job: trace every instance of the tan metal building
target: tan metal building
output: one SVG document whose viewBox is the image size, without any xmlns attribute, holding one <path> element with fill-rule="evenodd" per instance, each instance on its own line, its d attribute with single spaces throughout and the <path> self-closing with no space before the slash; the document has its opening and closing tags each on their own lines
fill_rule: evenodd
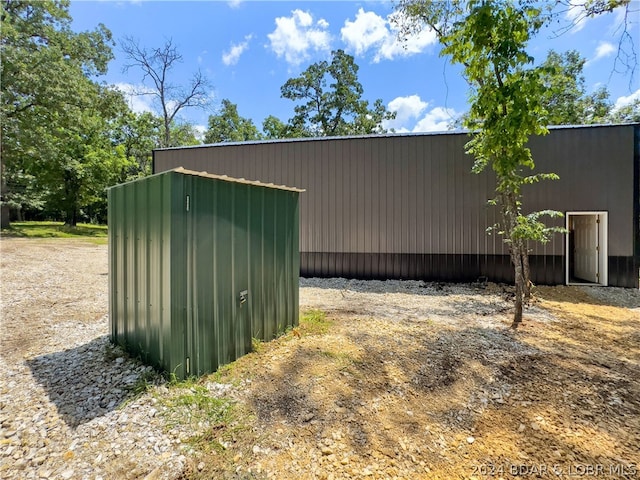
<svg viewBox="0 0 640 480">
<path fill-rule="evenodd" d="M 513 275 L 507 251 L 500 236 L 485 233 L 498 219 L 497 209 L 486 204 L 493 195 L 494 183 L 491 171 L 478 175 L 471 173 L 472 159 L 463 152 L 469 137 L 464 131 L 429 134 L 400 134 L 375 136 L 303 139 L 221 144 L 154 150 L 154 172 L 180 167 L 304 188 L 307 192 L 300 200 L 300 231 L 301 275 L 306 276 L 338 276 L 354 278 L 395 278 L 452 281 L 473 281 L 483 276 L 493 281 L 512 281 Z M 533 281 L 540 284 L 584 283 L 638 288 L 640 262 L 639 193 L 640 147 L 640 124 L 551 128 L 549 135 L 530 140 L 537 172 L 556 172 L 561 180 L 542 182 L 526 188 L 524 211 L 555 209 L 566 215 L 558 224 L 569 229 L 568 235 L 557 234 L 549 244 L 535 247 L 531 260 Z"/>
</svg>

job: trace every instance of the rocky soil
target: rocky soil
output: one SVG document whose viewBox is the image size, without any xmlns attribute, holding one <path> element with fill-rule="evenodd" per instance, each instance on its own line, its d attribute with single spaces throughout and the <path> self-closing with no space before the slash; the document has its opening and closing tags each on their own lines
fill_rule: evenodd
<svg viewBox="0 0 640 480">
<path fill-rule="evenodd" d="M 151 370 L 130 359 L 121 351 L 108 345 L 108 328 L 107 247 L 69 240 L 32 240 L 3 238 L 1 242 L 2 322 L 0 360 L 1 381 L 0 386 L 0 479 L 92 479 L 175 478 L 183 471 L 185 460 L 177 437 L 167 434 L 161 420 L 157 416 L 156 399 L 148 395 L 132 400 L 136 386 Z"/>
<path fill-rule="evenodd" d="M 510 289 L 499 285 L 452 285 L 417 282 L 366 282 L 337 279 L 301 279 L 300 309 L 327 312 L 320 329 L 308 322 L 251 353 L 220 372 L 191 385 L 173 386 L 161 382 L 150 370 L 108 344 L 107 247 L 69 240 L 31 240 L 3 238 L 0 244 L 1 303 L 0 358 L 0 478 L 118 479 L 123 478 L 274 478 L 278 479 L 401 478 L 639 478 L 640 450 L 640 292 L 631 289 L 559 287 L 538 289 L 536 303 L 526 311 L 524 324 L 517 332 L 510 331 Z M 185 410 L 170 407 L 172 399 L 202 393 L 233 406 L 232 416 L 197 417 L 198 398 Z"/>
</svg>

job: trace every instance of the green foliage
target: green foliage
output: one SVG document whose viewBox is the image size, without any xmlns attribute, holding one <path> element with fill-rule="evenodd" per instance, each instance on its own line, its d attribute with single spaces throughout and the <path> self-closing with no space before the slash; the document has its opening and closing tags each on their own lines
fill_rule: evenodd
<svg viewBox="0 0 640 480">
<path fill-rule="evenodd" d="M 604 123 L 611 109 L 611 105 L 608 100 L 609 94 L 604 86 L 588 96 L 586 92 L 585 80 L 583 72 L 585 61 L 578 52 L 574 50 L 559 54 L 552 50 L 540 67 L 541 77 L 544 87 L 541 98 L 541 102 L 547 112 L 546 123 L 550 125 L 572 125 Z"/>
<path fill-rule="evenodd" d="M 232 103 L 227 99 L 222 99 L 222 108 L 219 114 L 209 116 L 208 123 L 208 128 L 203 141 L 207 143 L 238 142 L 261 139 L 261 135 L 251 119 L 247 119 L 240 116 L 237 109 L 237 105 Z"/>
<path fill-rule="evenodd" d="M 171 142 L 170 146 L 185 146 L 200 145 L 201 143 L 198 138 L 198 134 L 193 124 L 185 122 L 181 123 L 172 122 L 170 126 L 171 136 Z"/>
<path fill-rule="evenodd" d="M 81 218 L 90 218 L 97 221 L 106 220 L 106 197 L 103 189 L 112 182 L 114 171 L 127 162 L 113 146 L 111 133 L 114 119 L 127 109 L 120 93 L 96 84 L 90 77 L 105 73 L 108 61 L 112 59 L 110 32 L 101 24 L 92 32 L 72 33 L 67 1 L 45 1 L 33 3 L 13 1 L 2 3 L 2 59 L 1 66 L 2 84 L 0 114 L 3 141 L 1 150 L 3 182 L 6 186 L 3 199 L 20 219 L 25 213 L 63 219 L 72 227 Z"/>
<path fill-rule="evenodd" d="M 122 154 L 128 163 L 122 167 L 116 183 L 122 183 L 151 173 L 152 163 L 152 150 L 160 146 L 161 142 L 161 133 L 162 119 L 148 112 L 138 113 L 127 111 L 117 119 L 113 134 L 113 141 L 122 150 Z"/>
<path fill-rule="evenodd" d="M 543 180 L 558 178 L 553 174 L 526 174 L 536 166 L 527 145 L 531 136 L 547 134 L 546 121 L 548 113 L 543 100 L 551 85 L 559 82 L 549 80 L 549 75 L 559 73 L 561 65 L 578 71 L 582 66 L 573 55 L 565 66 L 560 59 L 553 57 L 548 65 L 538 68 L 533 67 L 533 59 L 526 50 L 529 41 L 549 19 L 548 14 L 535 2 L 512 2 L 507 0 L 429 1 L 404 1 L 400 8 L 421 28 L 425 23 L 435 31 L 442 46 L 442 53 L 464 67 L 464 74 L 472 89 L 470 96 L 470 109 L 463 124 L 473 132 L 465 150 L 475 157 L 472 171 L 478 173 L 490 167 L 496 175 L 496 197 L 494 201 L 501 208 L 502 222 L 497 228 L 509 246 L 516 284 L 514 327 L 521 321 L 523 297 L 528 297 L 530 293 L 528 241 L 548 241 L 550 236 L 556 229 L 544 225 L 540 220 L 543 215 L 558 216 L 557 212 L 547 211 L 522 214 L 522 186 Z M 552 98 L 560 107 L 573 102 L 555 98 L 562 92 L 563 86 L 549 93 L 546 103 L 552 104 Z M 574 92 L 571 100 L 580 92 Z"/>
<path fill-rule="evenodd" d="M 342 136 L 349 135 L 381 133 L 385 131 L 381 126 L 382 121 L 394 118 L 395 114 L 387 111 L 379 98 L 370 108 L 369 102 L 361 98 L 364 90 L 357 77 L 358 67 L 355 63 L 353 56 L 347 54 L 342 50 L 332 51 L 332 62 L 323 61 L 312 64 L 298 77 L 289 79 L 281 88 L 282 97 L 301 103 L 294 107 L 295 116 L 288 122 L 287 128 L 283 131 L 278 123 L 271 119 L 268 128 L 267 136 L 274 133 L 283 133 L 290 137 Z"/>
<path fill-rule="evenodd" d="M 266 139 L 291 138 L 295 136 L 288 131 L 288 126 L 278 118 L 272 115 L 270 115 L 263 121 L 262 128 L 264 135 Z"/>
<path fill-rule="evenodd" d="M 640 123 L 640 99 L 636 99 L 636 100 L 629 104 L 618 109 L 615 109 L 610 112 L 608 119 L 610 123 Z"/>
<path fill-rule="evenodd" d="M 545 243 L 549 241 L 554 233 L 565 233 L 565 229 L 560 227 L 549 227 L 539 219 L 544 216 L 552 218 L 562 218 L 564 215 L 560 212 L 552 210 L 542 210 L 544 211 L 533 212 L 527 215 L 520 215 L 517 217 L 516 224 L 511 232 L 510 239 L 517 240 L 531 240 Z"/>
</svg>

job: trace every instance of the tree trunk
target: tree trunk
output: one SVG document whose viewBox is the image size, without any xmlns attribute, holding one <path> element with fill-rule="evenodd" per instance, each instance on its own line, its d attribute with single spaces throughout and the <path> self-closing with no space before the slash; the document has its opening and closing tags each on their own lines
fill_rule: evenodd
<svg viewBox="0 0 640 480">
<path fill-rule="evenodd" d="M 525 241 L 522 241 L 522 254 L 521 252 L 522 259 L 523 271 L 524 293 L 524 301 L 528 304 L 531 299 L 531 291 L 532 283 L 530 279 L 530 271 L 529 256 L 527 246 Z"/>
<path fill-rule="evenodd" d="M 513 321 L 510 328 L 516 329 L 522 321 L 523 313 L 524 278 L 523 267 L 523 259 L 521 251 L 517 248 L 513 248 L 512 260 L 514 264 L 515 282 L 515 308 Z"/>
<path fill-rule="evenodd" d="M 0 207 L 0 228 L 4 229 L 10 227 L 10 208 L 8 205 L 2 204 Z"/>
<path fill-rule="evenodd" d="M 77 213 L 77 209 L 73 206 L 71 206 L 67 211 L 65 217 L 65 224 L 63 225 L 70 227 L 76 227 L 77 225 L 78 216 Z"/>
<path fill-rule="evenodd" d="M 72 173 L 67 171 L 64 176 L 64 186 L 65 194 L 63 203 L 65 218 L 65 226 L 76 227 L 78 218 L 79 189 L 80 187 L 79 182 Z"/>
<path fill-rule="evenodd" d="M 515 285 L 514 316 L 511 328 L 516 329 L 522 321 L 523 313 L 523 300 L 526 294 L 528 278 L 528 258 L 526 254 L 526 246 L 522 240 L 513 238 L 514 229 L 517 223 L 517 218 L 519 211 L 516 193 L 510 192 L 499 194 L 499 200 L 501 204 L 504 230 L 504 234 L 509 243 L 510 255 L 512 263 L 514 267 Z"/>
</svg>

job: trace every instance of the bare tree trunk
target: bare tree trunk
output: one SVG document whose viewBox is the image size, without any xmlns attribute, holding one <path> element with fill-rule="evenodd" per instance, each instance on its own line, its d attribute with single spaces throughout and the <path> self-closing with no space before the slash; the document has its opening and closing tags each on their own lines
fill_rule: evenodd
<svg viewBox="0 0 640 480">
<path fill-rule="evenodd" d="M 523 271 L 523 267 L 521 251 L 514 247 L 512 255 L 512 260 L 514 264 L 515 282 L 515 308 L 513 321 L 510 328 L 516 329 L 522 321 L 523 311 L 524 278 Z"/>
<path fill-rule="evenodd" d="M 521 250 L 523 269 L 524 293 L 524 301 L 528 304 L 531 299 L 531 291 L 532 283 L 530 279 L 530 275 L 529 252 L 525 241 L 522 241 Z"/>
<path fill-rule="evenodd" d="M 511 261 L 514 267 L 515 287 L 514 316 L 511 328 L 516 329 L 522 321 L 523 313 L 523 305 L 527 290 L 529 265 L 526 247 L 522 239 L 513 238 L 514 229 L 517 223 L 517 219 L 519 211 L 517 198 L 515 193 L 502 193 L 499 198 L 502 208 L 502 213 L 504 230 L 504 234 L 509 243 Z"/>
</svg>

